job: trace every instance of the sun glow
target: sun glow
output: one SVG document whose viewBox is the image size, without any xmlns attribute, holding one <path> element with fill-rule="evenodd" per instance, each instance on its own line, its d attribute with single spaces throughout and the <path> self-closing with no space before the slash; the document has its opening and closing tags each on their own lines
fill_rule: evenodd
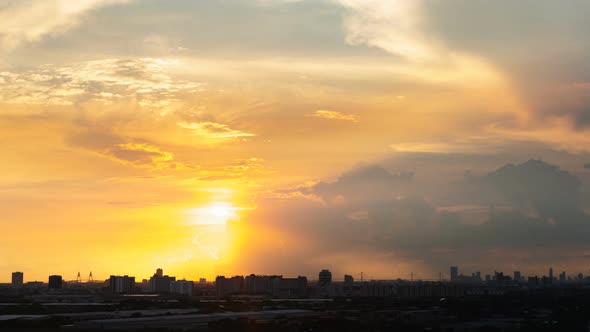
<svg viewBox="0 0 590 332">
<path fill-rule="evenodd" d="M 223 203 L 213 203 L 209 205 L 202 207 L 194 208 L 190 210 L 189 214 L 191 223 L 195 225 L 226 225 L 228 221 L 238 218 L 237 212 L 239 208 L 228 203 L 221 202 Z"/>
</svg>

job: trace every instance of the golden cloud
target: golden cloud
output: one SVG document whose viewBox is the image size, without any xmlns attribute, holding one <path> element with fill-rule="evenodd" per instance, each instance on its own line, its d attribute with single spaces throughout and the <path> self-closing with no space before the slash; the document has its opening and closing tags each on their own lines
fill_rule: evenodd
<svg viewBox="0 0 590 332">
<path fill-rule="evenodd" d="M 350 114 L 346 114 L 339 112 L 335 111 L 323 110 L 317 110 L 314 114 L 309 116 L 325 119 L 339 120 L 355 122 L 358 122 L 358 116 Z"/>
<path fill-rule="evenodd" d="M 180 127 L 191 130 L 196 134 L 213 138 L 221 139 L 228 138 L 240 138 L 256 136 L 254 135 L 256 134 L 244 132 L 237 130 L 231 128 L 227 125 L 214 122 L 179 122 L 176 124 Z"/>
</svg>

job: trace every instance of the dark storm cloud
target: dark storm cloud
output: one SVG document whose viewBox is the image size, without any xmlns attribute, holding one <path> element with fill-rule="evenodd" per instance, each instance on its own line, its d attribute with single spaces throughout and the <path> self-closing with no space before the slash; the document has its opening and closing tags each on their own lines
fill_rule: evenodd
<svg viewBox="0 0 590 332">
<path fill-rule="evenodd" d="M 508 164 L 482 176 L 471 175 L 458 181 L 446 179 L 445 191 L 454 195 L 454 206 L 446 205 L 450 200 L 440 199 L 441 182 L 429 186 L 420 181 L 420 176 L 395 175 L 378 166 L 360 168 L 343 175 L 333 182 L 321 182 L 311 187 L 298 189 L 300 194 L 320 198 L 321 203 L 293 195 L 288 204 L 269 198 L 260 201 L 260 210 L 266 214 L 254 219 L 275 221 L 273 225 L 293 234 L 297 234 L 313 242 L 316 250 L 328 252 L 370 247 L 379 252 L 403 252 L 410 257 L 426 261 L 456 257 L 470 253 L 485 256 L 487 251 L 510 248 L 536 256 L 535 248 L 541 247 L 559 251 L 586 246 L 590 230 L 590 217 L 580 208 L 580 182 L 574 175 L 539 160 L 531 160 L 517 165 Z M 480 222 L 473 222 L 469 215 L 474 209 L 484 216 Z M 413 195 L 404 195 L 408 191 Z"/>
<path fill-rule="evenodd" d="M 567 172 L 561 170 L 557 167 L 538 160 L 530 160 L 525 163 L 517 166 L 512 164 L 507 165 L 486 176 L 485 180 L 489 183 L 500 193 L 517 208 L 523 209 L 530 205 L 542 218 L 554 218 L 560 221 L 564 221 L 578 211 L 580 181 L 574 176 Z"/>
<path fill-rule="evenodd" d="M 396 197 L 412 181 L 413 173 L 406 172 L 395 175 L 391 174 L 383 168 L 378 166 L 370 166 L 351 171 L 342 175 L 334 182 L 320 182 L 308 189 L 302 189 L 304 193 L 317 195 L 328 201 L 331 201 L 340 197 L 344 198 L 351 202 L 378 201 L 389 200 Z"/>
</svg>

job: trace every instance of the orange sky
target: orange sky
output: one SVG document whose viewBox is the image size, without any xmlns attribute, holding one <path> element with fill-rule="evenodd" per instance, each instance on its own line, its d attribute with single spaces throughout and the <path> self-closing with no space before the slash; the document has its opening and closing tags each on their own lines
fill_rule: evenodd
<svg viewBox="0 0 590 332">
<path fill-rule="evenodd" d="M 575 41 L 589 27 L 577 16 L 590 11 L 588 4 L 574 1 L 574 8 L 562 8 L 544 0 L 536 5 L 540 15 L 517 19 L 493 4 L 452 0 L 448 7 L 437 2 L 376 0 L 226 1 L 83 0 L 77 1 L 12 2 L 0 10 L 0 220 L 0 281 L 7 281 L 11 271 L 24 271 L 26 280 L 45 280 L 48 274 L 62 274 L 67 280 L 90 271 L 99 279 L 114 273 L 147 277 L 159 266 L 172 275 L 189 279 L 236 273 L 266 273 L 311 274 L 326 266 L 340 273 L 365 271 L 375 277 L 404 277 L 409 269 L 428 277 L 437 273 L 416 249 L 384 249 L 370 242 L 343 242 L 341 247 L 323 246 L 313 230 L 300 233 L 286 226 L 288 218 L 321 205 L 325 209 L 351 203 L 346 196 L 327 202 L 314 185 L 319 181 L 333 183 L 341 174 L 364 165 L 381 164 L 392 173 L 407 171 L 422 175 L 420 186 L 444 186 L 439 178 L 455 181 L 468 170 L 481 176 L 509 162 L 519 163 L 534 158 L 556 164 L 582 179 L 581 201 L 586 200 L 590 141 L 587 125 L 590 79 L 585 62 L 590 46 Z M 419 154 L 453 161 L 446 165 L 420 163 Z M 451 211 L 464 210 L 453 206 L 487 207 L 487 202 L 449 202 Z M 423 191 L 417 195 L 439 208 L 448 204 Z M 506 247 L 484 249 L 491 263 Z M 348 217 L 361 220 L 368 213 L 357 205 Z M 543 270 L 545 265 L 531 258 L 527 263 L 531 271 Z M 576 258 L 564 259 L 563 268 L 578 268 Z M 551 23 L 543 24 L 546 13 L 552 11 Z M 586 249 L 582 246 L 571 249 L 582 256 Z M 508 270 L 518 262 L 502 262 Z M 410 195 L 403 191 L 396 199 Z"/>
</svg>

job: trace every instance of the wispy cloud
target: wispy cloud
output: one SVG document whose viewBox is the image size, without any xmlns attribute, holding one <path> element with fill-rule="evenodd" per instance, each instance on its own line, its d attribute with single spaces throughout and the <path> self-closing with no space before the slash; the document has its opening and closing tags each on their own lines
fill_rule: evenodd
<svg viewBox="0 0 590 332">
<path fill-rule="evenodd" d="M 115 4 L 129 2 L 129 0 L 78 0 L 74 1 L 66 0 L 46 0 L 42 1 L 28 0 L 21 0 L 17 1 L 3 1 L 0 7 L 0 49 L 11 49 L 16 47 L 25 42 L 33 42 L 39 40 L 46 35 L 63 32 L 79 24 L 82 16 L 87 12 L 98 7 Z"/>
<path fill-rule="evenodd" d="M 224 139 L 225 138 L 239 138 L 250 137 L 255 136 L 255 134 L 233 129 L 227 125 L 214 122 L 178 122 L 177 125 L 183 128 L 188 129 L 192 131 L 196 134 L 206 136 L 212 138 Z"/>
<path fill-rule="evenodd" d="M 150 58 L 138 59 L 109 59 L 84 62 L 61 66 L 49 65 L 40 66 L 27 71 L 17 73 L 4 71 L 0 73 L 0 100 L 7 103 L 20 104 L 53 105 L 65 106 L 88 101 L 107 103 L 118 101 L 133 101 L 144 107 L 157 109 L 163 112 L 169 110 L 170 104 L 179 99 L 180 95 L 184 93 L 195 93 L 203 90 L 203 85 L 199 83 L 176 79 L 167 73 L 167 70 L 179 65 L 178 61 Z"/>
<path fill-rule="evenodd" d="M 323 110 L 317 110 L 314 114 L 310 115 L 310 116 L 318 118 L 336 120 L 341 120 L 345 121 L 358 122 L 358 116 L 350 114 L 347 114 L 335 111 Z"/>
<path fill-rule="evenodd" d="M 173 153 L 166 150 L 151 141 L 129 137 L 124 137 L 113 134 L 101 132 L 87 132 L 71 136 L 67 139 L 69 144 L 76 147 L 80 147 L 125 165 L 153 170 L 181 170 L 179 169 L 194 170 L 199 169 L 199 166 L 191 166 L 175 159 Z"/>
</svg>

